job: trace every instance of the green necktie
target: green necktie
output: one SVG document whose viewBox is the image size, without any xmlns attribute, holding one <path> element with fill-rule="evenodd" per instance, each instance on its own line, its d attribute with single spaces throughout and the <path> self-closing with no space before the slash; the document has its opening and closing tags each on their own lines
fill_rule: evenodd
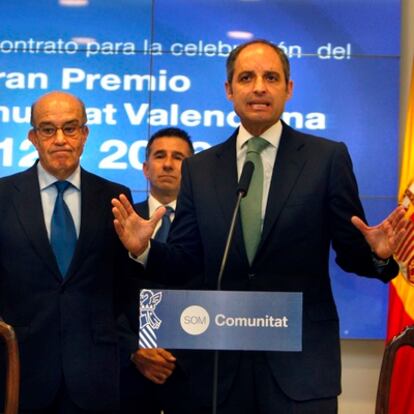
<svg viewBox="0 0 414 414">
<path fill-rule="evenodd" d="M 247 150 L 246 161 L 252 161 L 255 167 L 248 192 L 246 197 L 241 200 L 241 216 L 244 240 L 247 255 L 250 264 L 252 263 L 261 238 L 262 216 L 263 183 L 264 177 L 263 166 L 260 153 L 270 144 L 266 140 L 260 137 L 251 137 L 247 143 Z"/>
</svg>

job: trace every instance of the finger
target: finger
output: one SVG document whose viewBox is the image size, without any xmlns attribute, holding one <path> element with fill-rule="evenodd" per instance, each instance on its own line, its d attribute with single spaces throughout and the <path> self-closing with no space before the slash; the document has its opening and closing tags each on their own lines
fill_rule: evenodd
<svg viewBox="0 0 414 414">
<path fill-rule="evenodd" d="M 119 200 L 115 198 L 111 200 L 112 207 L 113 205 L 112 211 L 115 217 L 119 220 L 125 220 L 128 216 L 127 212 L 123 205 Z"/>
<path fill-rule="evenodd" d="M 175 363 L 170 362 L 166 361 L 163 361 L 160 365 L 160 369 L 161 367 L 163 369 L 163 373 L 168 374 L 170 375 L 173 371 L 175 368 Z"/>
<path fill-rule="evenodd" d="M 141 348 L 136 352 L 138 356 L 140 356 L 146 359 L 151 361 L 155 360 L 158 354 L 157 349 L 153 348 Z"/>
<path fill-rule="evenodd" d="M 165 383 L 166 380 L 171 376 L 172 372 L 169 372 L 165 373 L 164 372 L 160 373 L 154 374 L 154 378 L 156 378 L 159 382 L 160 383 Z"/>
<path fill-rule="evenodd" d="M 158 384 L 162 384 L 163 383 L 170 377 L 171 373 L 172 372 L 166 372 L 158 370 L 150 369 L 152 370 L 147 370 L 144 374 L 145 377 Z"/>
<path fill-rule="evenodd" d="M 405 217 L 406 209 L 400 206 L 400 207 L 393 211 L 393 213 L 389 216 L 391 217 L 387 224 L 389 224 L 384 226 L 387 231 L 387 235 L 391 243 L 394 250 L 396 249 L 404 238 L 406 234 L 407 229 L 408 221 Z"/>
<path fill-rule="evenodd" d="M 166 360 L 171 362 L 175 362 L 176 360 L 176 359 L 173 354 L 172 354 L 168 351 L 164 349 L 160 348 L 159 347 L 158 351 L 161 356 Z"/>
<path fill-rule="evenodd" d="M 172 372 L 175 367 L 175 364 L 165 359 L 157 349 L 141 349 L 135 353 L 135 358 L 153 372 L 168 375 Z"/>
<path fill-rule="evenodd" d="M 396 253 L 396 251 L 405 240 L 407 234 L 405 229 L 403 229 L 397 233 L 394 237 L 394 253 Z"/>
<path fill-rule="evenodd" d="M 408 221 L 406 217 L 407 210 L 403 207 L 401 205 L 397 212 L 397 214 L 395 220 L 397 227 L 400 223 L 405 226 L 408 224 Z"/>
<path fill-rule="evenodd" d="M 397 225 L 405 216 L 406 210 L 403 206 L 399 206 L 388 216 L 388 220 L 393 227 Z"/>
<path fill-rule="evenodd" d="M 149 380 L 157 384 L 161 384 L 163 379 L 163 375 L 162 377 L 160 374 L 145 370 L 146 371 L 140 370 L 141 374 Z"/>
<path fill-rule="evenodd" d="M 115 230 L 118 236 L 122 238 L 123 232 L 124 232 L 124 228 L 121 224 L 116 218 L 113 222 Z"/>
<path fill-rule="evenodd" d="M 150 378 L 152 382 L 153 382 L 160 385 L 165 383 L 166 379 L 164 376 L 154 376 Z"/>
<path fill-rule="evenodd" d="M 396 246 L 398 247 L 405 238 L 407 234 L 408 229 L 409 221 L 405 219 L 406 220 L 402 220 L 397 226 L 394 232 L 395 242 Z"/>
<path fill-rule="evenodd" d="M 117 207 L 113 207 L 112 210 L 113 215 L 115 220 L 121 225 L 125 221 L 120 211 Z"/>
<path fill-rule="evenodd" d="M 151 369 L 152 374 L 155 375 L 162 377 L 167 377 L 171 375 L 173 371 L 173 369 L 165 368 L 167 367 L 160 366 L 156 365 L 158 366 L 152 366 Z"/>
<path fill-rule="evenodd" d="M 155 210 L 149 221 L 155 226 L 158 221 L 162 218 L 166 211 L 165 207 L 159 207 L 159 208 Z"/>
<path fill-rule="evenodd" d="M 395 232 L 398 234 L 400 233 L 404 233 L 409 229 L 412 224 L 410 224 L 410 221 L 404 218 L 405 219 L 400 220 L 396 226 L 395 228 Z"/>
<path fill-rule="evenodd" d="M 163 373 L 171 373 L 175 368 L 175 363 L 164 359 L 164 358 L 160 356 L 155 359 L 147 360 L 153 369 Z"/>
<path fill-rule="evenodd" d="M 120 194 L 119 199 L 122 204 L 123 207 L 127 213 L 129 215 L 135 212 L 133 207 L 129 200 L 128 199 L 124 194 Z"/>
<path fill-rule="evenodd" d="M 160 384 L 164 384 L 170 376 L 172 374 L 167 374 L 169 375 L 165 375 L 160 378 Z"/>
<path fill-rule="evenodd" d="M 388 216 L 384 222 L 389 223 L 390 226 L 394 228 L 402 217 L 400 213 L 399 215 L 400 210 L 397 208 Z"/>
</svg>

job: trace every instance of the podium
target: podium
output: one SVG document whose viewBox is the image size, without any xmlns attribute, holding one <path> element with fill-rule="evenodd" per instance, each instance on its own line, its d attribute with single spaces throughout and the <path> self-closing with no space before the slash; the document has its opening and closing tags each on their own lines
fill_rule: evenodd
<svg viewBox="0 0 414 414">
<path fill-rule="evenodd" d="M 140 295 L 140 313 L 139 344 L 140 348 L 154 348 L 158 347 L 174 349 L 282 351 L 297 352 L 302 351 L 302 293 L 292 292 L 211 291 L 201 290 L 169 290 L 143 289 Z"/>
</svg>

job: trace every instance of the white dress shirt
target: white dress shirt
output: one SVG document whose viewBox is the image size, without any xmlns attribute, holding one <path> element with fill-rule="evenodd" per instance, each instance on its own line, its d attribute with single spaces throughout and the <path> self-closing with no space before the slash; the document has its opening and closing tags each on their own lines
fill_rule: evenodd
<svg viewBox="0 0 414 414">
<path fill-rule="evenodd" d="M 162 204 L 150 194 L 149 193 L 148 199 L 149 217 L 151 217 L 156 210 L 160 207 L 163 206 L 167 206 L 171 207 L 174 211 L 170 216 L 171 221 L 173 221 L 175 214 L 176 204 L 176 200 L 173 201 L 167 204 Z M 161 225 L 162 220 L 160 220 L 157 224 L 153 233 L 153 237 L 154 236 Z"/>
<path fill-rule="evenodd" d="M 261 153 L 261 157 L 263 165 L 264 178 L 263 185 L 262 214 L 262 221 L 264 219 L 273 170 L 282 132 L 282 124 L 280 120 L 279 121 L 259 136 L 269 142 L 269 144 Z M 247 142 L 252 136 L 241 124 L 237 135 L 236 146 L 237 165 L 238 177 L 240 177 L 246 157 L 247 147 Z"/>
<path fill-rule="evenodd" d="M 38 162 L 37 167 L 43 213 L 45 223 L 49 239 L 50 241 L 51 227 L 51 221 L 57 195 L 57 189 L 54 184 L 58 179 L 45 170 L 42 166 L 40 162 Z M 69 209 L 73 219 L 76 231 L 77 237 L 79 237 L 81 217 L 81 190 L 80 167 L 79 164 L 75 171 L 65 180 L 71 183 L 71 184 L 63 194 L 63 198 Z"/>
<path fill-rule="evenodd" d="M 173 201 L 165 205 L 161 203 L 157 200 L 149 193 L 148 201 L 149 213 L 150 218 L 158 208 L 162 206 L 169 206 L 174 209 L 174 213 L 172 213 L 170 217 L 172 222 L 175 216 L 176 204 L 176 200 Z M 147 261 L 150 247 L 150 243 L 145 250 L 140 256 L 136 257 L 129 253 L 130 258 L 137 261 L 145 266 Z M 152 236 L 154 236 L 161 225 L 162 220 L 159 220 L 155 228 Z"/>
</svg>

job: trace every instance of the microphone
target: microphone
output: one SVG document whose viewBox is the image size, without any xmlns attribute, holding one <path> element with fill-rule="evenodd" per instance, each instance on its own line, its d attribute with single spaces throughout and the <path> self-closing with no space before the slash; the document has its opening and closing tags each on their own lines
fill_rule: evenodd
<svg viewBox="0 0 414 414">
<path fill-rule="evenodd" d="M 241 192 L 242 193 L 242 197 L 246 197 L 249 188 L 251 179 L 254 171 L 254 165 L 252 161 L 248 161 L 244 164 L 240 178 L 237 189 L 237 192 L 238 196 Z"/>
<path fill-rule="evenodd" d="M 241 199 L 247 195 L 254 169 L 254 163 L 251 161 L 247 161 L 243 166 L 242 172 L 240 178 L 237 188 L 237 200 L 235 205 L 231 222 L 222 259 L 219 273 L 217 281 L 217 291 L 221 290 L 221 283 L 229 252 L 235 229 L 236 220 L 240 207 Z M 217 401 L 218 379 L 219 351 L 215 349 L 214 356 L 213 379 L 212 414 L 217 414 Z"/>
<path fill-rule="evenodd" d="M 227 237 L 226 243 L 222 259 L 219 273 L 217 283 L 217 290 L 221 290 L 221 282 L 225 267 L 227 262 L 229 250 L 230 248 L 234 233 L 236 221 L 240 206 L 241 199 L 247 195 L 248 190 L 254 170 L 254 165 L 252 161 L 247 161 L 243 166 L 242 172 L 240 178 L 237 188 L 237 200 L 234 209 L 229 231 Z"/>
</svg>

